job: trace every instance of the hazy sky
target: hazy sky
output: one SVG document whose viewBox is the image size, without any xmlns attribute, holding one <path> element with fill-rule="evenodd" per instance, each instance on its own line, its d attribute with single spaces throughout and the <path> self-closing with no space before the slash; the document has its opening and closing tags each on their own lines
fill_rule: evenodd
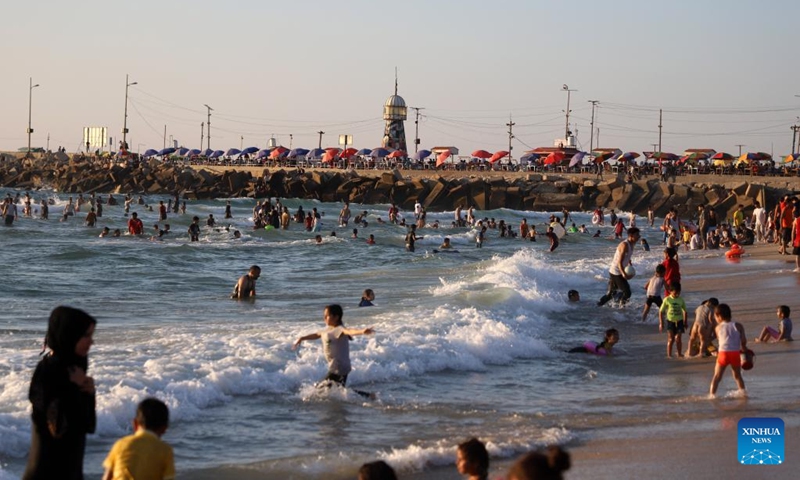
<svg viewBox="0 0 800 480">
<path fill-rule="evenodd" d="M 246 146 L 263 146 L 272 134 L 284 145 L 315 147 L 318 129 L 326 131 L 322 146 L 336 146 L 338 134 L 353 134 L 357 148 L 378 146 L 383 134 L 382 105 L 393 92 L 395 66 L 399 72 L 399 92 L 409 106 L 424 107 L 420 128 L 421 146 L 456 145 L 464 153 L 480 148 L 492 151 L 508 148 L 507 117 L 513 114 L 515 157 L 529 147 L 548 146 L 564 135 L 565 83 L 572 89 L 570 122 L 584 150 L 590 145 L 590 100 L 599 100 L 596 120 L 601 146 L 643 151 L 658 141 L 658 108 L 664 109 L 662 150 L 680 152 L 687 148 L 711 148 L 736 154 L 741 143 L 746 151 L 791 152 L 792 126 L 800 114 L 800 1 L 695 0 L 666 2 L 605 0 L 388 1 L 144 0 L 127 1 L 3 1 L 0 49 L 0 150 L 26 146 L 29 77 L 41 86 L 33 90 L 33 146 L 57 146 L 78 150 L 84 126 L 105 126 L 117 142 L 122 128 L 126 74 L 139 85 L 130 87 L 128 117 L 129 143 L 134 151 L 162 147 L 164 130 L 186 147 L 198 147 L 207 104 L 212 107 L 212 149 Z M 405 131 L 413 152 L 414 124 L 410 109 Z"/>
</svg>

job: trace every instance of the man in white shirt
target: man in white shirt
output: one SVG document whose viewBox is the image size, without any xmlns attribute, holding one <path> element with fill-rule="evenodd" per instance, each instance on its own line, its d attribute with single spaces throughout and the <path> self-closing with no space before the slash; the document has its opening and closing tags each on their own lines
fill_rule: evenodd
<svg viewBox="0 0 800 480">
<path fill-rule="evenodd" d="M 758 201 L 754 202 L 755 207 L 752 216 L 752 220 L 753 228 L 755 232 L 757 241 L 761 242 L 765 241 L 766 237 L 766 225 L 767 221 L 766 210 L 762 207 Z"/>
</svg>

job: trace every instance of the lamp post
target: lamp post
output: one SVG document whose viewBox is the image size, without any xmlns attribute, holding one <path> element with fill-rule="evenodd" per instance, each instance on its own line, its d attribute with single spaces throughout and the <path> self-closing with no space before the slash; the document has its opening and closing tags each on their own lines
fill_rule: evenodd
<svg viewBox="0 0 800 480">
<path fill-rule="evenodd" d="M 204 105 L 207 109 L 207 123 L 206 121 L 207 129 L 207 149 L 210 149 L 211 129 L 211 122 L 210 120 L 212 108 L 209 105 L 205 104 Z"/>
<path fill-rule="evenodd" d="M 570 107 L 569 109 L 571 92 L 577 90 L 569 88 L 567 84 L 563 84 L 562 90 L 567 92 L 567 99 L 566 116 L 565 137 L 564 141 L 565 143 L 564 147 L 568 146 L 570 133 L 569 128 L 569 121 Z"/>
<path fill-rule="evenodd" d="M 129 82 L 129 76 L 130 75 L 126 74 L 125 102 L 124 109 L 124 120 L 122 132 L 123 134 L 123 139 L 122 141 L 125 148 L 127 151 L 127 135 L 128 131 L 127 126 L 127 116 L 128 94 L 128 90 L 130 86 L 139 84 L 136 82 Z"/>
<path fill-rule="evenodd" d="M 33 88 L 39 87 L 39 84 L 33 85 L 32 82 L 32 77 L 29 77 L 29 118 L 27 132 L 28 140 L 27 151 L 27 155 L 30 156 L 31 154 L 31 134 L 33 133 L 33 129 L 31 128 L 32 118 L 32 92 Z"/>
</svg>

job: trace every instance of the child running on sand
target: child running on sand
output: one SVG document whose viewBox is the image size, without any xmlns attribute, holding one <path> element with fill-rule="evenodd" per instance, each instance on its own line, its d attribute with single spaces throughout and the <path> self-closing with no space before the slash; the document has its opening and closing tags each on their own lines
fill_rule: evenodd
<svg viewBox="0 0 800 480">
<path fill-rule="evenodd" d="M 645 322 L 650 310 L 652 304 L 655 303 L 660 308 L 663 302 L 661 295 L 661 292 L 664 288 L 664 276 L 666 269 L 663 265 L 659 264 L 656 267 L 653 277 L 649 279 L 645 286 L 647 297 L 646 303 L 642 315 L 642 322 Z"/>
<path fill-rule="evenodd" d="M 714 399 L 721 378 L 727 366 L 731 366 L 733 376 L 741 392 L 745 392 L 745 385 L 741 373 L 741 361 L 740 352 L 746 351 L 746 337 L 744 328 L 739 322 L 732 322 L 731 308 L 726 304 L 719 304 L 715 310 L 715 319 L 717 323 L 716 332 L 719 343 L 719 350 L 713 378 L 710 385 L 710 397 Z"/>
<path fill-rule="evenodd" d="M 762 330 L 760 335 L 755 340 L 756 342 L 783 341 L 792 341 L 792 322 L 790 318 L 790 306 L 782 305 L 777 308 L 776 314 L 780 321 L 777 330 L 770 326 L 765 326 Z"/>
<path fill-rule="evenodd" d="M 668 337 L 667 348 L 667 357 L 672 358 L 673 343 L 677 348 L 677 353 L 679 357 L 683 357 L 681 335 L 685 332 L 685 328 L 687 321 L 687 308 L 684 300 L 680 297 L 681 289 L 680 283 L 674 283 L 670 286 L 669 295 L 663 302 L 659 310 L 659 332 L 663 332 L 664 326 L 664 315 L 666 311 Z"/>
<path fill-rule="evenodd" d="M 358 329 L 346 329 L 342 322 L 343 308 L 337 304 L 332 304 L 324 308 L 324 320 L 327 327 L 323 330 L 298 338 L 291 349 L 296 350 L 300 345 L 304 341 L 321 339 L 323 347 L 324 354 L 328 364 L 328 375 L 316 386 L 328 388 L 334 383 L 344 387 L 346 383 L 347 377 L 351 370 L 349 351 L 349 342 L 352 336 L 374 334 L 373 328 Z M 363 396 L 370 397 L 368 393 L 355 391 Z"/>
</svg>

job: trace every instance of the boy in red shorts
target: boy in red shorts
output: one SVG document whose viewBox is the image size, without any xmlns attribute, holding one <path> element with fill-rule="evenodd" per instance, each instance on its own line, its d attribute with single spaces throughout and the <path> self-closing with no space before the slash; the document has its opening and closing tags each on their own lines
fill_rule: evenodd
<svg viewBox="0 0 800 480">
<path fill-rule="evenodd" d="M 730 307 L 726 304 L 721 304 L 716 307 L 715 314 L 715 319 L 717 323 L 716 332 L 719 344 L 717 359 L 715 370 L 710 387 L 710 397 L 714 398 L 721 378 L 727 366 L 731 366 L 733 376 L 740 391 L 745 392 L 745 385 L 741 373 L 741 365 L 740 352 L 746 351 L 746 337 L 744 328 L 740 323 L 731 321 L 732 316 Z"/>
</svg>

